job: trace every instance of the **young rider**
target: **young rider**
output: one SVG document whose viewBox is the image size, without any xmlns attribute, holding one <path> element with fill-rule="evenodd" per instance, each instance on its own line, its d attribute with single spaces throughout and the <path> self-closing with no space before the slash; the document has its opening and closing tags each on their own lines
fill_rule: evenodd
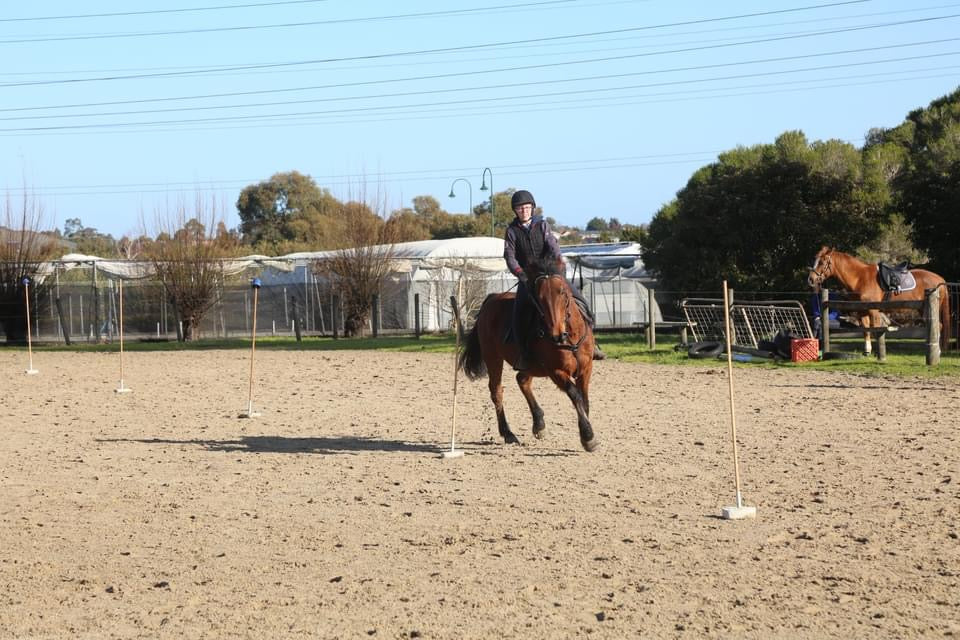
<svg viewBox="0 0 960 640">
<path fill-rule="evenodd" d="M 504 256 L 508 269 L 519 279 L 512 320 L 514 338 L 517 342 L 520 354 L 519 359 L 515 366 L 517 370 L 527 369 L 529 365 L 529 356 L 526 331 L 531 311 L 528 296 L 528 279 L 523 267 L 538 259 L 562 260 L 559 246 L 546 221 L 542 216 L 534 215 L 536 204 L 532 194 L 525 190 L 519 190 L 512 195 L 511 204 L 516 217 L 507 228 L 505 238 Z M 579 290 L 571 284 L 573 295 L 581 304 L 586 321 L 593 327 L 593 314 Z M 605 356 L 595 343 L 594 360 L 602 360 Z"/>
</svg>

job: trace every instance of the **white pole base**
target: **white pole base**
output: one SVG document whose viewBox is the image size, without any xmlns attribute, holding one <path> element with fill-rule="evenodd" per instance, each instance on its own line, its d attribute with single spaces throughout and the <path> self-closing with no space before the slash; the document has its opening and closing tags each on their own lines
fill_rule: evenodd
<svg viewBox="0 0 960 640">
<path fill-rule="evenodd" d="M 240 413 L 238 417 L 244 419 L 261 417 L 262 414 L 258 412 L 249 411 Z"/>
<path fill-rule="evenodd" d="M 730 506 L 722 508 L 722 515 L 723 519 L 733 520 L 750 519 L 755 518 L 757 511 L 756 507 L 750 506 Z"/>
<path fill-rule="evenodd" d="M 121 394 L 124 393 L 128 393 L 132 391 L 132 389 L 128 388 L 125 387 L 121 385 L 122 386 L 116 389 L 115 388 L 115 393 Z"/>
<path fill-rule="evenodd" d="M 452 450 L 445 451 L 441 453 L 441 458 L 448 459 L 455 458 L 459 458 L 464 456 L 464 452 L 462 450 L 458 450 L 450 449 Z"/>
<path fill-rule="evenodd" d="M 39 374 L 39 371 L 31 368 L 26 370 L 25 373 L 29 375 L 34 375 Z"/>
</svg>

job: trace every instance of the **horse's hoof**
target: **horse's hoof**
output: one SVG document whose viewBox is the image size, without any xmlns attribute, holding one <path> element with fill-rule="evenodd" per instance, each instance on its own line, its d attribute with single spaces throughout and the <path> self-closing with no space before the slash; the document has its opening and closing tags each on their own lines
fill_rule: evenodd
<svg viewBox="0 0 960 640">
<path fill-rule="evenodd" d="M 511 434 L 509 436 L 504 437 L 505 444 L 513 444 L 520 445 L 521 443 L 515 435 Z"/>
<path fill-rule="evenodd" d="M 585 451 L 592 452 L 598 447 L 599 443 L 598 438 L 594 438 L 589 441 L 582 441 L 582 445 Z"/>
<path fill-rule="evenodd" d="M 540 429 L 535 429 L 533 430 L 533 434 L 536 439 L 543 439 L 545 435 L 545 427 Z"/>
</svg>

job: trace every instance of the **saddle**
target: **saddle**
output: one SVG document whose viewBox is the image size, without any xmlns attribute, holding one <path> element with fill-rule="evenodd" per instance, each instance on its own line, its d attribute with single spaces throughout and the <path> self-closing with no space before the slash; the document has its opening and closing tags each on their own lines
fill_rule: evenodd
<svg viewBox="0 0 960 640">
<path fill-rule="evenodd" d="M 916 281 L 909 269 L 910 265 L 909 260 L 896 265 L 891 265 L 884 263 L 878 263 L 878 281 L 882 289 L 887 292 L 898 294 L 907 291 L 913 290 L 916 286 Z"/>
</svg>

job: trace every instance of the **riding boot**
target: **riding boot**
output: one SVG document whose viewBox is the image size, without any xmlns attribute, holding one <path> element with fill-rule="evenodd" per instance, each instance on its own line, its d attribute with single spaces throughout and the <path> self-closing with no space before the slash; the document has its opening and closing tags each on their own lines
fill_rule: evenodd
<svg viewBox="0 0 960 640">
<path fill-rule="evenodd" d="M 601 349 L 599 345 L 595 341 L 594 346 L 593 357 L 592 359 L 596 361 L 602 360 L 606 359 L 606 355 Z"/>
</svg>

